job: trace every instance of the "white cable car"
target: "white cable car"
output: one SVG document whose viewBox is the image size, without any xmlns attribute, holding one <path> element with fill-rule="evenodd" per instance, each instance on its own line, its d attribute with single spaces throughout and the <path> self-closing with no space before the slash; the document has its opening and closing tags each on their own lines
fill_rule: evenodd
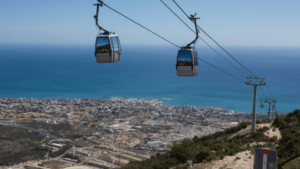
<svg viewBox="0 0 300 169">
<path fill-rule="evenodd" d="M 95 46 L 95 53 L 96 61 L 99 63 L 110 63 L 120 61 L 121 57 L 121 45 L 118 36 L 113 33 L 108 33 L 110 34 L 99 34 L 101 35 L 97 36 Z"/>
<path fill-rule="evenodd" d="M 97 6 L 97 12 L 95 16 L 94 17 L 96 21 L 96 25 L 97 25 L 100 31 L 104 31 L 104 33 L 101 33 L 97 36 L 95 44 L 95 53 L 96 61 L 99 63 L 111 63 L 115 62 L 120 61 L 121 57 L 121 44 L 119 38 L 114 32 L 110 32 L 104 29 L 98 24 L 98 20 L 99 6 L 103 7 L 104 3 L 100 0 L 96 0 L 100 3 L 97 4 L 93 4 Z"/>
<path fill-rule="evenodd" d="M 176 63 L 176 67 L 177 75 L 180 76 L 197 76 L 198 74 L 198 55 L 196 50 L 192 47 L 189 45 L 195 44 L 198 39 L 198 35 L 199 31 L 198 32 L 196 20 L 201 18 L 195 18 L 196 14 L 194 16 L 192 15 L 188 18 L 195 24 L 196 32 L 196 38 L 191 43 L 184 47 L 180 47 L 182 48 L 178 51 Z"/>
</svg>

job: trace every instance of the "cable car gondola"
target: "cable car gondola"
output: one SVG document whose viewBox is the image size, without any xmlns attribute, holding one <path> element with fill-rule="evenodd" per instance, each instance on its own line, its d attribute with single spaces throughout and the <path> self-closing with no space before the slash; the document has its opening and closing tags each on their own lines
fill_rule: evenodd
<svg viewBox="0 0 300 169">
<path fill-rule="evenodd" d="M 192 44 L 196 45 L 195 44 L 198 39 L 198 32 L 199 34 L 197 27 L 196 19 L 201 19 L 199 18 L 195 18 L 196 14 L 194 16 L 192 15 L 188 18 L 195 24 L 196 32 L 196 38 L 191 43 L 186 46 L 182 47 L 181 48 L 178 52 L 177 56 L 176 65 L 177 75 L 180 76 L 197 76 L 198 74 L 198 56 L 197 52 L 194 47 L 195 46 L 191 47 Z"/>
<path fill-rule="evenodd" d="M 121 57 L 121 45 L 118 36 L 113 33 L 108 33 L 110 34 L 101 34 L 96 38 L 95 53 L 96 61 L 99 63 L 110 63 L 120 61 Z"/>
<path fill-rule="evenodd" d="M 260 106 L 262 108 L 264 108 L 264 104 L 262 102 Z"/>
<path fill-rule="evenodd" d="M 189 48 L 183 47 L 178 51 L 176 68 L 177 70 L 177 75 L 180 76 L 197 76 L 198 72 L 198 64 L 197 51 L 193 48 Z"/>
<path fill-rule="evenodd" d="M 273 111 L 275 108 L 275 104 L 273 104 L 272 109 Z"/>
<path fill-rule="evenodd" d="M 113 32 L 109 32 L 101 27 L 100 25 L 99 27 L 98 20 L 99 6 L 103 7 L 104 3 L 102 1 L 98 0 L 99 3 L 93 5 L 97 5 L 97 12 L 95 16 L 94 17 L 96 21 L 96 24 L 100 30 L 104 31 L 102 34 L 101 31 L 97 37 L 96 36 L 95 49 L 95 53 L 96 61 L 99 63 L 111 63 L 115 62 L 120 61 L 121 57 L 121 44 L 118 35 L 117 35 Z"/>
</svg>

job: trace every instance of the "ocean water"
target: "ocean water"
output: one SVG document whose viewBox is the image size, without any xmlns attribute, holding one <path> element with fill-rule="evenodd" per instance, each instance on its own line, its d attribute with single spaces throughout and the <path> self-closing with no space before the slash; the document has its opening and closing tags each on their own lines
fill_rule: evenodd
<svg viewBox="0 0 300 169">
<path fill-rule="evenodd" d="M 171 101 L 163 100 L 164 104 L 173 106 L 190 105 L 209 107 L 219 107 L 242 112 L 251 112 L 253 101 L 253 88 L 238 80 L 200 61 L 198 77 L 180 77 L 176 76 L 175 62 L 178 49 L 171 46 L 129 46 L 123 45 L 122 57 L 121 62 L 100 64 L 96 62 L 94 55 L 94 45 L 68 45 L 0 44 L 0 97 L 27 98 L 91 98 L 106 99 L 112 96 L 125 97 L 170 98 Z M 271 93 L 270 94 L 265 86 L 258 89 L 257 112 L 267 113 L 267 104 L 262 110 L 259 106 L 260 98 L 273 97 L 277 99 L 276 110 L 288 113 L 300 107 L 300 80 L 299 76 L 300 70 L 300 48 L 292 47 L 226 47 L 228 51 L 246 67 L 259 77 L 265 77 Z M 197 48 L 199 57 L 245 81 L 247 76 L 230 65 L 208 48 L 199 46 Z M 241 69 L 230 57 L 219 51 L 225 57 Z"/>
</svg>

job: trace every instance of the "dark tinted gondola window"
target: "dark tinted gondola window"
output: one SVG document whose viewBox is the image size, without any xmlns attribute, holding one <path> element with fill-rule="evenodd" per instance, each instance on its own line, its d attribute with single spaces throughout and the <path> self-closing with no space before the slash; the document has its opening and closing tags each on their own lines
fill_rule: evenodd
<svg viewBox="0 0 300 169">
<path fill-rule="evenodd" d="M 193 61 L 191 59 L 191 52 L 187 51 L 180 51 L 178 54 L 178 60 L 176 61 L 182 61 L 189 62 Z"/>
<path fill-rule="evenodd" d="M 177 65 L 184 66 L 191 66 L 192 64 L 192 56 L 190 51 L 179 51 L 177 61 Z"/>
<path fill-rule="evenodd" d="M 117 37 L 112 37 L 111 40 L 112 38 L 114 49 L 114 51 L 118 51 L 119 49 L 119 47 L 117 46 L 119 46 Z"/>
<path fill-rule="evenodd" d="M 107 37 L 100 37 L 102 38 L 97 38 L 96 47 L 96 52 L 99 53 L 106 53 L 110 52 L 110 47 L 109 38 Z"/>
</svg>

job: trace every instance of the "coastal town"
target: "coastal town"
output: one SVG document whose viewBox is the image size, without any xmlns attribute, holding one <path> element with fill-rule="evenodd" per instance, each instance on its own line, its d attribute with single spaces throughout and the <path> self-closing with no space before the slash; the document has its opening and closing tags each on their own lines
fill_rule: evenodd
<svg viewBox="0 0 300 169">
<path fill-rule="evenodd" d="M 142 99 L 132 98 L 113 97 L 105 100 L 84 98 L 80 99 L 26 99 L 4 98 L 0 99 L 0 126 L 7 126 L 24 129 L 28 132 L 33 132 L 46 138 L 41 142 L 43 147 L 47 147 L 52 152 L 59 151 L 64 147 L 69 146 L 69 148 L 57 157 L 52 158 L 47 154 L 45 160 L 35 160 L 15 165 L 14 168 L 24 168 L 24 166 L 37 167 L 42 168 L 48 164 L 57 163 L 61 168 L 76 167 L 80 166 L 90 168 L 118 168 L 125 165 L 131 161 L 141 161 L 149 158 L 158 153 L 165 153 L 171 148 L 174 143 L 178 143 L 185 138 L 189 138 L 200 137 L 224 130 L 230 127 L 236 126 L 241 122 L 251 122 L 252 114 L 239 112 L 218 108 L 208 107 L 184 106 L 168 106 L 163 104 L 163 99 Z M 267 115 L 261 114 L 256 114 L 257 120 L 268 119 Z"/>
</svg>

